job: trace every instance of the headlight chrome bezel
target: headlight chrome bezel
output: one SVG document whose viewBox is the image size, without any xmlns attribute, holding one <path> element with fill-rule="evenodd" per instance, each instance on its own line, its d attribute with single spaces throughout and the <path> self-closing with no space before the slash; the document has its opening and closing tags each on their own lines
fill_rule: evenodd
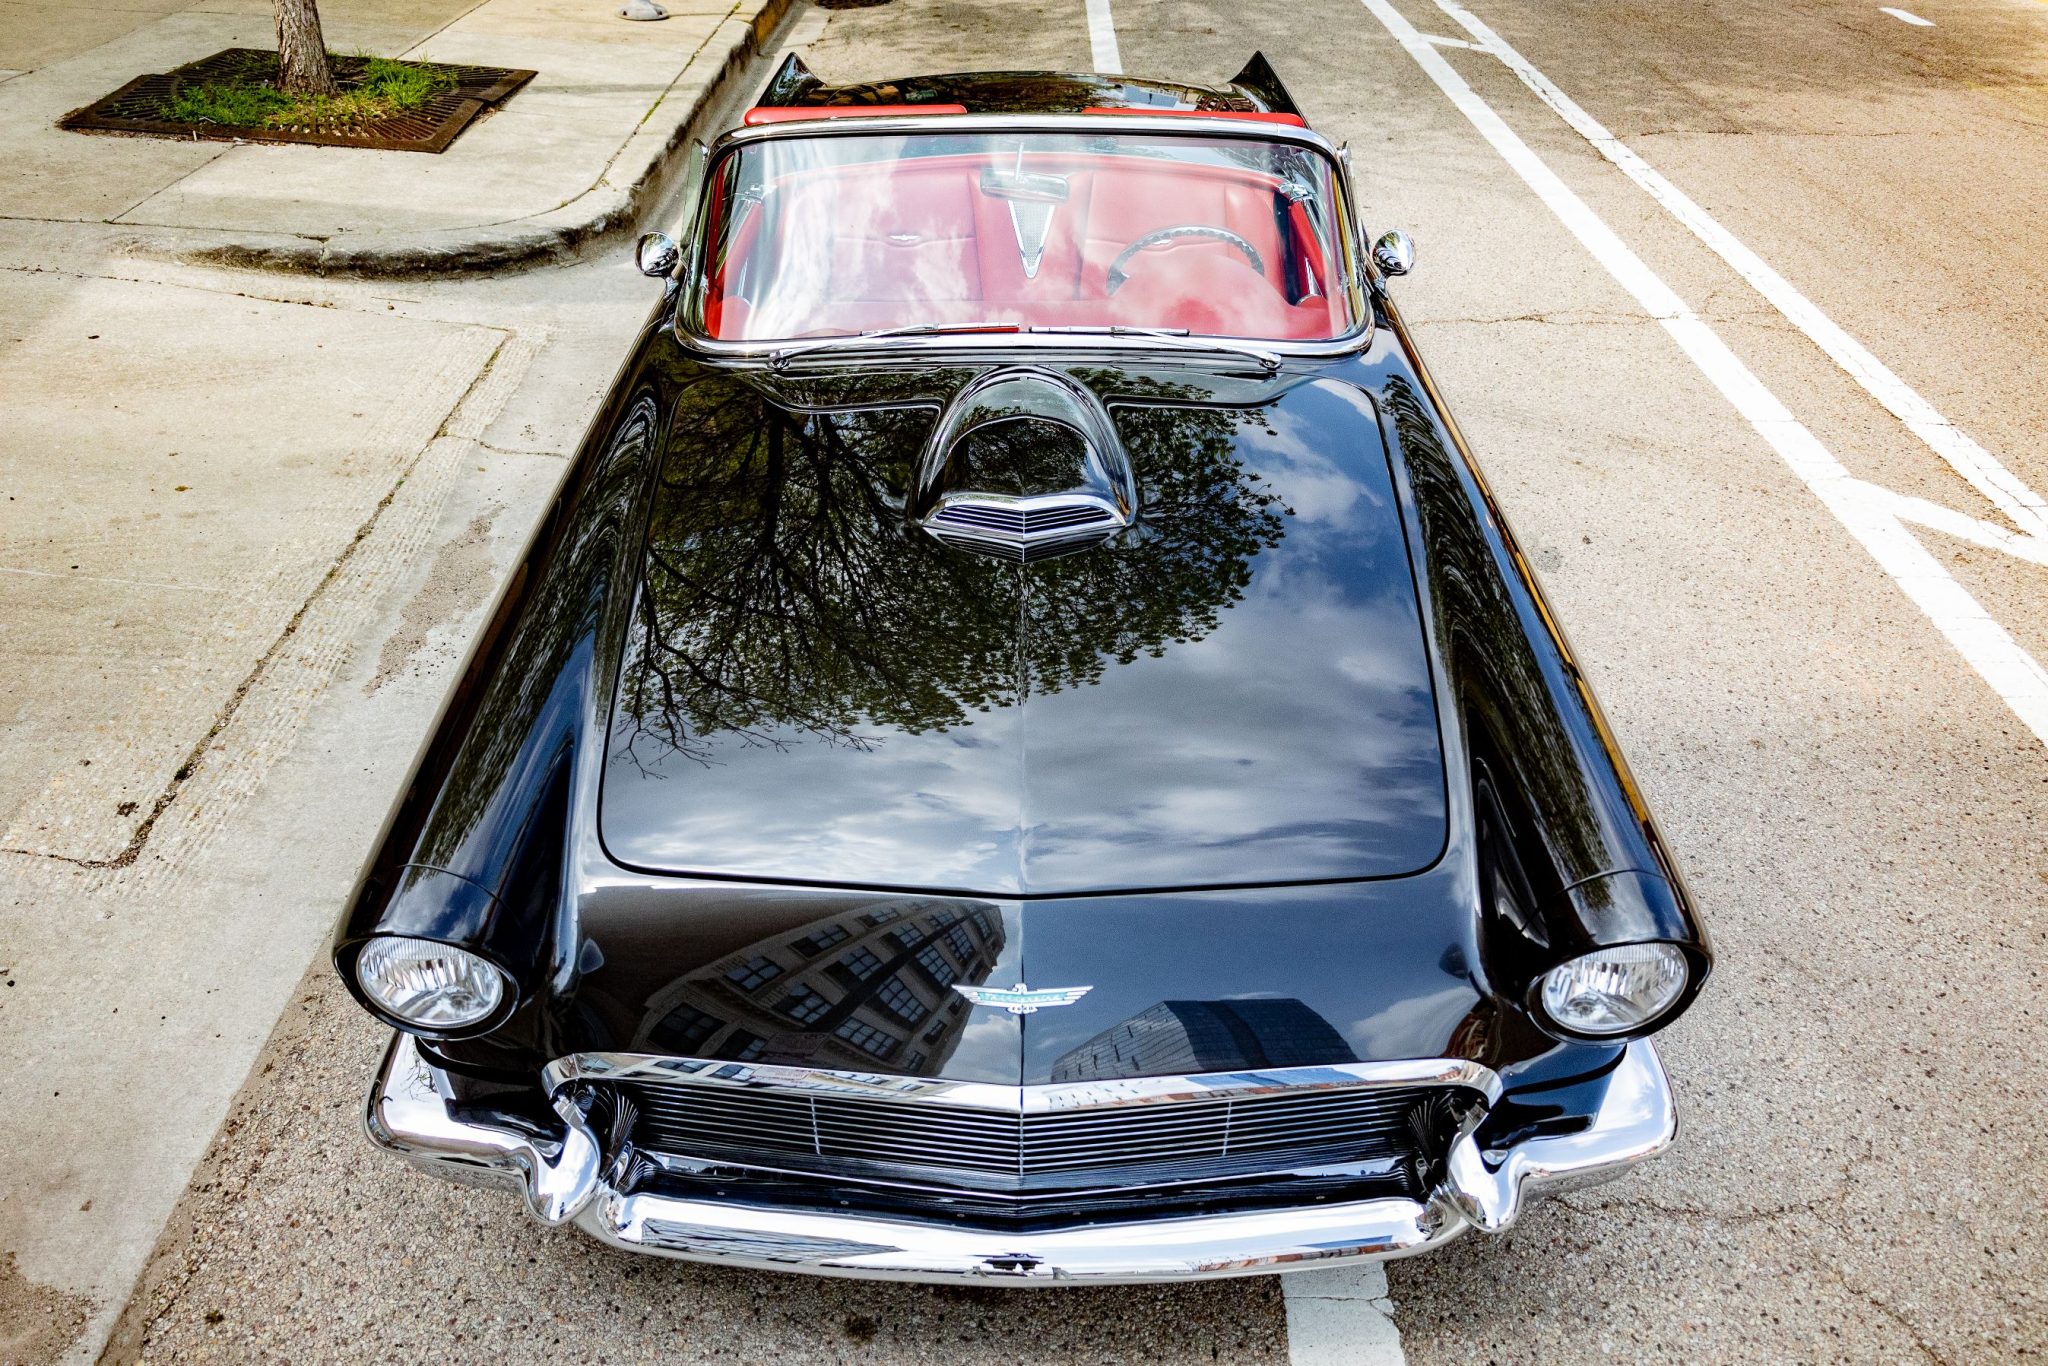
<svg viewBox="0 0 2048 1366">
<path fill-rule="evenodd" d="M 1563 961 L 1538 975 L 1528 992 L 1529 1005 L 1546 1030 L 1565 1039 L 1616 1044 L 1653 1033 L 1668 1021 L 1690 996 L 1696 969 L 1684 946 L 1667 941 L 1646 942 L 1601 946 Z M 1611 1005 L 1632 1000 L 1631 994 L 1599 988 L 1601 976 L 1617 987 L 1629 973 L 1645 973 L 1644 989 L 1634 997 L 1643 1003 L 1638 1007 L 1616 1010 Z M 1609 1018 L 1602 1022 L 1571 1003 L 1599 997 L 1610 1004 Z"/>
<path fill-rule="evenodd" d="M 517 989 L 509 973 L 487 957 L 460 946 L 410 935 L 378 935 L 358 945 L 349 971 L 364 1002 L 387 1023 L 404 1032 L 428 1039 L 463 1037 L 483 1032 L 501 1021 L 516 1002 Z M 412 1014 L 400 1008 L 409 1002 L 392 991 L 394 978 L 410 969 L 416 976 L 439 959 L 442 984 L 433 990 L 444 1005 L 448 994 L 469 1004 L 451 1013 L 419 1008 L 416 994 Z"/>
</svg>

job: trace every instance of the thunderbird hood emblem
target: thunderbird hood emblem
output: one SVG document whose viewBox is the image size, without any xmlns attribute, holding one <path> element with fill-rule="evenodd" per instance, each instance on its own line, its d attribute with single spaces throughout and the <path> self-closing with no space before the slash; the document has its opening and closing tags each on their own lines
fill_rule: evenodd
<svg viewBox="0 0 2048 1366">
<path fill-rule="evenodd" d="M 956 985 L 952 988 L 975 1005 L 1006 1008 L 1012 1014 L 1027 1015 L 1040 1009 L 1073 1004 L 1093 988 L 1088 986 L 1033 990 L 1020 983 L 1009 989 L 961 985 Z"/>
</svg>

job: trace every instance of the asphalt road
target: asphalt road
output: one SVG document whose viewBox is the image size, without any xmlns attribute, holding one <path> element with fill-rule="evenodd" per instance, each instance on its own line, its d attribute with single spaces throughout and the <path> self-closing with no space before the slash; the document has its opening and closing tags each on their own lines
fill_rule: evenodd
<svg viewBox="0 0 2048 1366">
<path fill-rule="evenodd" d="M 1221 79 L 1262 48 L 1320 129 L 1349 144 L 1371 224 L 1411 230 L 1420 260 L 1395 293 L 1570 632 L 1717 935 L 1721 965 L 1709 991 L 1664 1043 L 1685 1112 L 1682 1146 L 1624 1182 L 1539 1207 L 1512 1231 L 1388 1270 L 1400 1347 L 1412 1361 L 2012 1360 L 2048 1353 L 2048 1068 L 2045 696 L 2017 658 L 2048 652 L 2041 543 L 2025 537 L 2029 490 L 2048 487 L 2042 376 L 2048 353 L 2048 7 L 2029 0 L 1916 0 L 1914 25 L 1861 2 L 1642 7 L 1605 0 L 1471 0 L 1469 26 L 1446 0 L 1297 0 L 1268 4 L 1110 0 L 1116 56 L 1131 73 Z M 448 1189 L 367 1152 L 355 1124 L 378 1039 L 315 965 L 168 1228 L 115 1352 L 155 1359 L 1094 1361 L 1285 1360 L 1289 1309 L 1274 1281 L 1027 1295 L 777 1279 L 625 1258 L 533 1227 L 506 1197 Z M 799 19 L 815 67 L 844 80 L 973 67 L 1087 67 L 1107 52 L 1082 3 L 893 3 Z"/>
</svg>

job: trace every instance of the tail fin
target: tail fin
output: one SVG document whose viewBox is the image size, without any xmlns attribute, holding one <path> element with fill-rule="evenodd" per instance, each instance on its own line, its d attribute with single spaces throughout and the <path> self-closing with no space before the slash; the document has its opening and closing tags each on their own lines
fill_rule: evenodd
<svg viewBox="0 0 2048 1366">
<path fill-rule="evenodd" d="M 1299 115 L 1300 111 L 1262 52 L 1255 52 L 1242 69 L 1228 82 L 1241 92 L 1257 100 L 1270 112 Z"/>
<path fill-rule="evenodd" d="M 798 55 L 791 53 L 777 70 L 755 103 L 755 107 L 784 107 L 802 103 L 809 94 L 824 87 L 825 83 L 811 71 Z"/>
</svg>

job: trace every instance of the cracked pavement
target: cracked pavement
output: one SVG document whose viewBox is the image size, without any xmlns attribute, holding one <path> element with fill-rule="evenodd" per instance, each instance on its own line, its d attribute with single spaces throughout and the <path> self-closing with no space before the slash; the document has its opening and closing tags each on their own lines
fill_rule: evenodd
<svg viewBox="0 0 2048 1366">
<path fill-rule="evenodd" d="M 0 373 L 13 421 L 0 427 L 1 694 L 7 726 L 0 734 L 0 1023 L 15 1102 L 4 1131 L 24 1174 L 0 1198 L 0 1360 L 92 1359 L 190 1172 L 328 927 L 454 668 L 649 303 L 643 281 L 623 259 L 489 282 L 334 285 L 148 266 L 78 250 L 77 235 L 13 224 L 0 232 Z"/>
</svg>

